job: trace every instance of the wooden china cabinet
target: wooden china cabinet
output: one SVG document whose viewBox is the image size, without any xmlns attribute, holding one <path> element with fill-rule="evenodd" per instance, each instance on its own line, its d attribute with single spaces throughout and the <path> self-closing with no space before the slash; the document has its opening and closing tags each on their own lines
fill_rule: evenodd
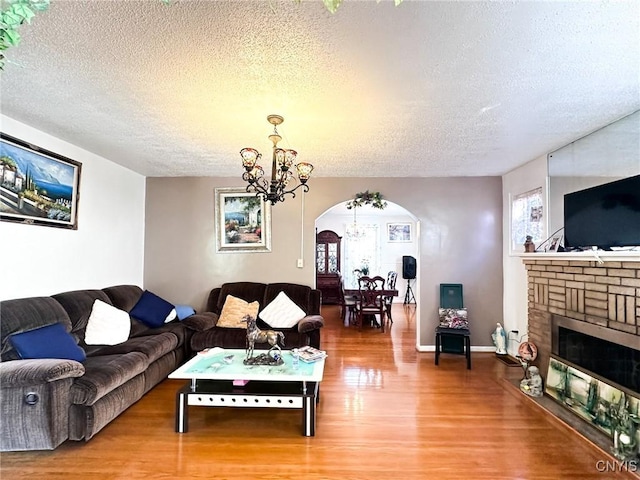
<svg viewBox="0 0 640 480">
<path fill-rule="evenodd" d="M 342 281 L 340 272 L 341 238 L 335 232 L 328 230 L 324 230 L 316 234 L 316 288 L 322 292 L 322 304 L 342 304 Z"/>
</svg>

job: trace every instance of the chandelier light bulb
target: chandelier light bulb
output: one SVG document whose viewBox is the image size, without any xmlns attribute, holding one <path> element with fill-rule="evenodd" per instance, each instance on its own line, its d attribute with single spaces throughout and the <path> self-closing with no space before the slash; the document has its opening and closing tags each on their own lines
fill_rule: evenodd
<svg viewBox="0 0 640 480">
<path fill-rule="evenodd" d="M 264 176 L 264 171 L 262 167 L 258 165 L 252 169 L 250 173 L 254 180 L 254 181 Z"/>
<path fill-rule="evenodd" d="M 295 161 L 297 156 L 297 152 L 294 150 L 288 149 L 290 150 L 285 150 L 284 155 L 284 160 L 282 166 L 283 169 L 288 169 L 293 165 Z"/>
<path fill-rule="evenodd" d="M 312 164 L 308 163 L 301 162 L 296 165 L 296 169 L 298 174 L 299 179 L 304 185 L 308 179 L 309 179 L 314 168 Z"/>
</svg>

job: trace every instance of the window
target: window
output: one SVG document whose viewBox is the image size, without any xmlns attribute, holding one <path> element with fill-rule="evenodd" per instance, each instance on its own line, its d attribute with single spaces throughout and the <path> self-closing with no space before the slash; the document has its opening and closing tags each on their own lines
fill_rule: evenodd
<svg viewBox="0 0 640 480">
<path fill-rule="evenodd" d="M 544 237 L 542 186 L 533 190 L 518 195 L 513 197 L 511 205 L 511 233 L 512 251 L 523 251 L 522 247 L 525 241 L 527 236 L 531 236 L 533 242 L 538 246 Z"/>
<path fill-rule="evenodd" d="M 358 285 L 357 281 L 358 277 L 354 270 L 363 270 L 363 267 L 368 269 L 368 274 L 372 276 L 379 274 L 380 260 L 379 228 L 377 224 L 358 224 L 356 228 L 352 225 L 346 225 L 346 235 L 343 276 L 345 288 L 350 289 L 357 289 Z"/>
</svg>

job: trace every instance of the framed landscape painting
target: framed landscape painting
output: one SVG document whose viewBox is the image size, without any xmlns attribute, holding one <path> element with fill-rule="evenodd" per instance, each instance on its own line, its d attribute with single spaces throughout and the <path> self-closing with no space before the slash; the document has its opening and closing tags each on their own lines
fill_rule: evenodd
<svg viewBox="0 0 640 480">
<path fill-rule="evenodd" d="M 237 253 L 242 252 L 271 252 L 271 205 L 262 198 L 257 196 L 253 193 L 246 192 L 244 188 L 215 188 L 215 217 L 217 252 Z"/>
<path fill-rule="evenodd" d="M 411 227 L 411 223 L 387 223 L 388 239 L 389 242 L 412 242 Z"/>
<path fill-rule="evenodd" d="M 0 220 L 4 221 L 73 229 L 77 229 L 77 217 L 81 163 L 17 139 L 0 132 Z"/>
</svg>

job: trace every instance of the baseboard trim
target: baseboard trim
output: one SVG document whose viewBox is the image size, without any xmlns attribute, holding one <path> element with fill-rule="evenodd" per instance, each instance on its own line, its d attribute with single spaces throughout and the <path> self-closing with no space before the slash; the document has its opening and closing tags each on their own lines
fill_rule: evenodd
<svg viewBox="0 0 640 480">
<path fill-rule="evenodd" d="M 471 352 L 475 352 L 494 353 L 496 349 L 495 346 L 471 346 Z M 417 351 L 422 352 L 435 352 L 435 345 L 417 345 L 416 347 Z"/>
</svg>

